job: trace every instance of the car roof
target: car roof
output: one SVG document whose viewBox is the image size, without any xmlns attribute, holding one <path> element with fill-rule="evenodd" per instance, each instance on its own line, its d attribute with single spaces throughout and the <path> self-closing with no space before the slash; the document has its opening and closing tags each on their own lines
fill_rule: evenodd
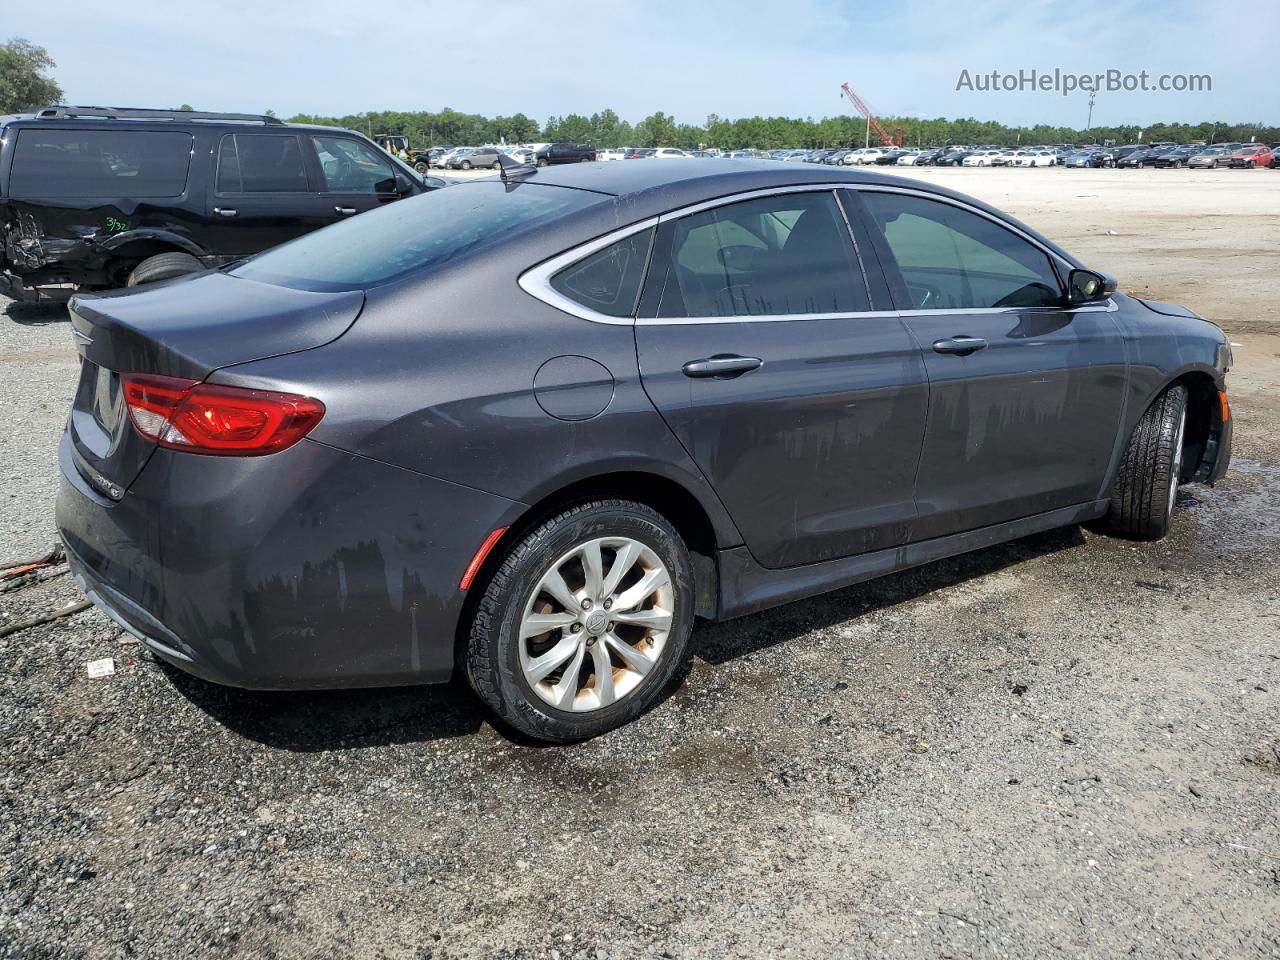
<svg viewBox="0 0 1280 960">
<path fill-rule="evenodd" d="M 72 128 L 77 129 L 96 128 L 153 130 L 158 129 L 188 129 L 223 128 L 250 131 L 305 131 L 356 134 L 362 137 L 367 135 L 343 127 L 285 122 L 265 123 L 249 120 L 219 119 L 195 117 L 191 118 L 155 118 L 80 116 L 41 117 L 29 112 L 0 116 L 0 127 L 36 127 L 44 129 Z"/>
</svg>

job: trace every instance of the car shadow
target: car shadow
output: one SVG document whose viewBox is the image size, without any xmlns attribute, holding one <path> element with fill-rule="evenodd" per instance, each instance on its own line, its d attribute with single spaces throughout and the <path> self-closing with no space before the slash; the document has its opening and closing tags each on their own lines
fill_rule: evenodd
<svg viewBox="0 0 1280 960">
<path fill-rule="evenodd" d="M 65 323 L 70 321 L 66 301 L 42 301 L 38 302 L 10 301 L 3 311 L 9 320 L 24 326 L 42 326 L 54 323 Z"/>
<path fill-rule="evenodd" d="M 1085 536 L 1078 525 L 1041 533 L 931 563 L 731 621 L 701 624 L 691 640 L 692 655 L 712 665 L 720 665 L 818 630 L 849 622 L 945 588 L 955 587 L 1040 556 L 1053 554 L 1085 544 Z"/>
<path fill-rule="evenodd" d="M 157 661 L 176 689 L 195 706 L 240 736 L 271 747 L 302 753 L 356 749 L 453 738 L 476 733 L 490 718 L 461 677 L 445 684 L 350 690 L 266 692 L 237 689 L 210 683 Z"/>
<path fill-rule="evenodd" d="M 356 749 L 454 738 L 474 734 L 487 724 L 515 746 L 540 748 L 548 746 L 496 722 L 460 677 L 441 685 L 330 691 L 267 692 L 243 690 L 212 684 L 157 661 L 176 689 L 195 706 L 237 734 L 264 745 L 293 752 L 315 752 Z M 799 602 L 722 623 L 698 622 L 691 641 L 691 654 L 713 667 L 794 639 L 812 631 L 844 623 L 940 589 L 953 587 L 1026 561 L 1082 545 L 1085 541 L 1080 528 L 1070 526 L 940 561 Z M 661 696 L 659 703 L 677 692 L 688 671 L 687 662 Z"/>
</svg>

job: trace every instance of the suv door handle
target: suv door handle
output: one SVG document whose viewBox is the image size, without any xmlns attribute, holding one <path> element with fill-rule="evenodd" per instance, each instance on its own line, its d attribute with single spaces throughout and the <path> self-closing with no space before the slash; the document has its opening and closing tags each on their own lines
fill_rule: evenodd
<svg viewBox="0 0 1280 960">
<path fill-rule="evenodd" d="M 353 215 L 358 211 L 353 207 L 335 206 L 334 208 L 337 213 L 341 215 Z"/>
<path fill-rule="evenodd" d="M 762 359 L 735 355 L 717 355 L 712 357 L 686 362 L 681 369 L 685 375 L 692 378 L 732 378 L 761 367 L 763 363 Z"/>
<path fill-rule="evenodd" d="M 223 217 L 234 217 L 238 214 L 238 210 L 234 208 L 218 207 L 214 207 L 214 213 Z"/>
<path fill-rule="evenodd" d="M 957 336 L 938 340 L 933 343 L 933 348 L 937 353 L 965 356 L 971 354 L 987 347 L 989 342 L 985 339 L 965 336 Z"/>
</svg>

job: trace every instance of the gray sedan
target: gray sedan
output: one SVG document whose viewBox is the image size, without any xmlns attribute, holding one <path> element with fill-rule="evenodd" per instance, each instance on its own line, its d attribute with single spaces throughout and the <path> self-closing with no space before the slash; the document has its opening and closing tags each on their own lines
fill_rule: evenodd
<svg viewBox="0 0 1280 960">
<path fill-rule="evenodd" d="M 81 378 L 62 444 L 58 523 L 74 573 L 90 598 L 167 662 L 212 681 L 254 688 L 347 687 L 446 681 L 459 670 L 498 717 L 524 734 L 557 742 L 591 737 L 631 720 L 656 701 L 681 672 L 695 618 L 722 620 L 1060 525 L 1094 523 L 1120 537 L 1161 538 L 1170 528 L 1181 483 L 1213 483 L 1227 470 L 1232 430 L 1225 383 L 1231 352 L 1221 330 L 1184 307 L 1127 296 L 1053 242 L 990 206 L 939 186 L 850 169 L 751 161 L 678 160 L 524 168 L 388 205 L 220 270 L 122 295 L 78 294 L 70 304 Z"/>
</svg>

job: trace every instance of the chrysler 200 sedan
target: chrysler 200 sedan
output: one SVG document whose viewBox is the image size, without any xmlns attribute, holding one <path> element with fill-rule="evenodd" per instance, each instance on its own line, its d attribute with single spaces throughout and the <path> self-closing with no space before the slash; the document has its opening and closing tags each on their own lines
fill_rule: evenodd
<svg viewBox="0 0 1280 960">
<path fill-rule="evenodd" d="M 992 207 L 940 187 L 848 169 L 743 161 L 679 160 L 516 170 L 387 206 L 230 266 L 121 295 L 78 294 L 70 306 L 82 375 L 60 451 L 59 528 L 86 595 L 164 660 L 208 680 L 250 688 L 323 688 L 445 681 L 460 670 L 497 716 L 530 736 L 561 742 L 593 736 L 638 716 L 678 673 L 695 618 L 726 619 L 1048 528 L 1091 522 L 1124 537 L 1159 538 L 1169 529 L 1179 484 L 1216 481 L 1227 469 L 1232 428 L 1224 381 L 1231 353 L 1221 330 L 1183 307 L 1126 296 L 1051 241 Z"/>
</svg>

